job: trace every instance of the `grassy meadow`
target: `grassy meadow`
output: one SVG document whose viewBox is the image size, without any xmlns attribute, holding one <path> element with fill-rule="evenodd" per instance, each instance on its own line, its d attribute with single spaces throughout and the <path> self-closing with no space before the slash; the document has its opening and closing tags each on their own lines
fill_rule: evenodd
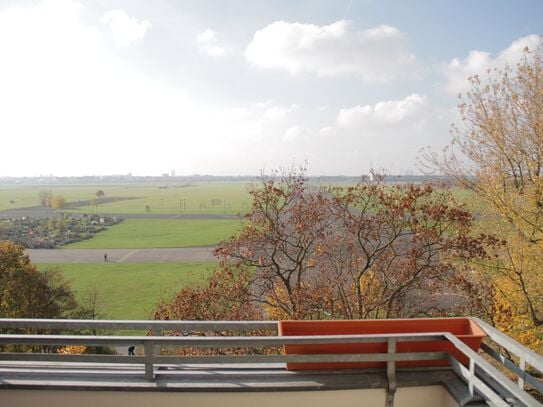
<svg viewBox="0 0 543 407">
<path fill-rule="evenodd" d="M 0 187 L 0 211 L 11 208 L 35 206 L 39 205 L 39 191 L 49 189 L 56 195 L 63 195 L 69 202 L 93 199 L 97 190 L 103 190 L 106 198 L 120 198 L 113 202 L 81 207 L 69 211 L 83 213 L 135 214 L 148 213 L 146 206 L 152 213 L 177 214 L 233 214 L 246 212 L 251 205 L 246 183 L 203 183 L 198 185 L 158 187 L 160 185 L 92 186 L 46 187 L 41 186 L 9 187 Z M 159 299 L 172 295 L 182 287 L 193 284 L 202 284 L 208 277 L 216 263 L 65 263 L 61 264 L 39 264 L 40 269 L 58 267 L 70 282 L 79 300 L 83 298 L 87 289 L 94 284 L 98 286 L 105 319 L 148 319 Z M 66 249 L 160 248 L 214 245 L 232 235 L 241 227 L 242 221 L 238 219 L 212 219 L 144 218 L 126 219 L 121 223 L 97 234 L 94 238 L 66 246 Z M 456 199 L 471 208 L 475 205 L 470 192 L 454 188 L 452 192 Z"/>
<path fill-rule="evenodd" d="M 39 270 L 58 268 L 71 283 L 72 288 L 76 294 L 76 298 L 80 301 L 84 298 L 88 288 L 94 284 L 98 287 L 98 295 L 105 319 L 149 319 L 152 312 L 157 302 L 162 298 L 171 296 L 181 288 L 189 285 L 202 284 L 211 274 L 216 263 L 103 263 L 91 264 L 87 263 L 71 264 L 38 264 Z"/>
<path fill-rule="evenodd" d="M 250 197 L 247 192 L 247 183 L 210 183 L 183 185 L 184 184 L 163 186 L 157 184 L 102 186 L 98 185 L 72 186 L 35 186 L 13 187 L 0 187 L 0 210 L 12 209 L 39 205 L 39 193 L 43 190 L 49 190 L 55 195 L 62 195 L 71 203 L 92 200 L 98 190 L 103 190 L 105 198 L 118 198 L 115 202 L 104 203 L 96 205 L 85 204 L 76 209 L 66 210 L 69 212 L 118 214 L 123 213 L 164 213 L 171 214 L 188 213 L 192 214 L 205 213 L 220 213 L 233 214 L 246 212 L 250 205 Z"/>
<path fill-rule="evenodd" d="M 241 227 L 241 221 L 236 219 L 126 219 L 120 224 L 110 227 L 105 231 L 99 233 L 91 239 L 63 246 L 63 248 L 83 249 L 144 248 L 160 248 L 183 247 L 214 245 L 234 234 Z"/>
</svg>

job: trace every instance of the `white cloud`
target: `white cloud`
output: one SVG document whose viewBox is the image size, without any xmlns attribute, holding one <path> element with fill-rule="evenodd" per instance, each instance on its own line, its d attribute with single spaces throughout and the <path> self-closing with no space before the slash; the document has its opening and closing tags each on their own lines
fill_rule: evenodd
<svg viewBox="0 0 543 407">
<path fill-rule="evenodd" d="M 275 168 L 307 160 L 312 174 L 365 174 L 372 167 L 388 169 L 399 172 L 413 169 L 420 149 L 430 144 L 440 149 L 449 138 L 448 129 L 452 120 L 450 112 L 439 109 L 423 95 L 412 94 L 402 99 L 382 101 L 374 104 L 339 108 L 328 107 L 324 110 L 319 107 L 282 106 L 269 103 L 259 103 L 226 110 L 222 114 L 208 119 L 220 132 L 222 139 L 215 141 L 222 153 L 213 158 L 215 163 L 245 169 L 245 173 L 255 172 L 253 158 L 258 163 L 257 168 Z M 242 149 L 247 159 L 242 162 L 228 162 L 230 155 Z"/>
<path fill-rule="evenodd" d="M 527 47 L 533 51 L 543 39 L 543 37 L 538 35 L 530 35 L 516 40 L 494 57 L 488 52 L 473 50 L 462 60 L 455 58 L 442 68 L 445 78 L 445 82 L 444 87 L 445 91 L 453 95 L 465 92 L 471 88 L 468 79 L 469 76 L 486 74 L 487 70 L 498 69 L 503 69 L 506 64 L 513 66 L 522 58 L 524 48 Z"/>
<path fill-rule="evenodd" d="M 347 128 L 355 128 L 364 129 L 364 127 L 371 128 L 382 126 L 403 125 L 407 122 L 412 122 L 423 117 L 426 104 L 426 97 L 417 94 L 413 94 L 401 100 L 395 100 L 379 102 L 374 105 L 357 106 L 340 110 L 337 117 L 337 122 L 339 126 Z"/>
<path fill-rule="evenodd" d="M 330 173 L 357 174 L 366 173 L 372 168 L 383 168 L 393 173 L 414 169 L 420 149 L 430 144 L 438 148 L 443 146 L 448 138 L 448 128 L 452 119 L 450 112 L 439 108 L 429 103 L 426 95 L 412 94 L 400 100 L 381 101 L 372 105 L 360 105 L 338 109 L 327 125 L 323 126 L 318 131 L 312 131 L 307 122 L 288 128 L 283 138 L 297 159 L 307 159 L 314 173 Z M 313 115 L 321 115 L 322 111 L 316 108 Z"/>
<path fill-rule="evenodd" d="M 151 23 L 147 20 L 140 22 L 135 18 L 131 17 L 123 10 L 111 10 L 104 14 L 100 21 L 103 24 L 109 25 L 116 45 L 121 47 L 125 47 L 143 39 L 146 32 L 151 27 Z"/>
<path fill-rule="evenodd" d="M 258 143 L 265 142 L 269 139 L 275 139 L 278 134 L 282 134 L 287 127 L 295 120 L 295 114 L 300 107 L 296 105 L 284 106 L 275 105 L 270 102 L 261 102 L 243 107 L 236 107 L 224 110 L 216 120 L 221 123 L 222 133 L 235 140 L 244 140 L 250 143 Z"/>
<path fill-rule="evenodd" d="M 309 128 L 297 125 L 288 128 L 285 133 L 283 139 L 288 142 L 288 141 L 301 140 L 299 139 L 305 140 L 309 140 L 313 136 L 312 132 Z"/>
<path fill-rule="evenodd" d="M 219 57 L 223 56 L 228 52 L 227 48 L 220 45 L 216 34 L 212 29 L 208 29 L 201 33 L 197 37 L 197 43 L 201 52 L 210 56 L 215 57 Z"/>
<path fill-rule="evenodd" d="M 186 160 L 191 150 L 204 146 L 206 142 L 192 136 L 205 120 L 202 112 L 183 90 L 132 69 L 112 52 L 99 27 L 83 24 L 79 16 L 82 8 L 78 2 L 70 1 L 41 2 L 34 7 L 8 8 L 0 12 L 0 53 L 2 60 L 0 67 L 0 109 L 2 116 L 0 123 L 1 145 L 2 151 L 11 151 L 4 156 L 0 165 L 0 174 L 7 175 L 122 173 L 133 171 L 139 173 L 161 173 L 179 160 Z M 168 163 L 166 169 L 159 168 L 163 163 Z"/>
<path fill-rule="evenodd" d="M 219 106 L 201 98 L 201 94 L 190 95 L 173 84 L 147 72 L 141 72 L 121 50 L 111 46 L 109 34 L 99 22 L 90 23 L 80 2 L 65 0 L 38 3 L 35 7 L 6 8 L 0 11 L 0 113 L 1 149 L 7 152 L 0 163 L 0 173 L 9 175 L 118 173 L 159 174 L 175 167 L 178 173 L 255 174 L 263 167 L 268 169 L 308 160 L 312 173 L 355 174 L 366 173 L 370 166 L 387 167 L 390 161 L 407 168 L 412 167 L 417 150 L 433 141 L 442 134 L 448 139 L 447 128 L 450 122 L 446 115 L 439 119 L 431 101 L 420 93 L 369 105 L 353 103 L 340 109 L 334 99 L 326 106 L 307 107 L 275 102 L 248 103 L 230 109 L 226 103 Z M 214 36 L 208 33 L 202 39 L 209 42 Z M 231 159 L 242 154 L 244 159 Z"/>
<path fill-rule="evenodd" d="M 322 76 L 330 76 L 355 73 L 370 81 L 386 81 L 402 75 L 415 65 L 415 58 L 407 49 L 406 36 L 396 28 L 384 25 L 362 31 L 355 31 L 350 28 L 349 22 L 341 20 L 332 24 L 321 26 L 311 24 L 293 23 L 277 21 L 257 31 L 244 53 L 247 60 L 261 67 L 283 69 L 292 74 L 310 73 Z"/>
</svg>

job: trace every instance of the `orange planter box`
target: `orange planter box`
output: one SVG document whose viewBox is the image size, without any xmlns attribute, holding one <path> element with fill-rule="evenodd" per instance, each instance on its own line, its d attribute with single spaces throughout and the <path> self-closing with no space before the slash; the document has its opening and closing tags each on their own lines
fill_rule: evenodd
<svg viewBox="0 0 543 407">
<path fill-rule="evenodd" d="M 426 318 L 424 319 L 364 320 L 293 321 L 279 321 L 279 336 L 337 335 L 415 333 L 450 332 L 476 352 L 486 334 L 479 326 L 468 318 Z M 328 354 L 387 353 L 387 343 L 362 343 L 360 344 L 328 344 L 306 345 L 284 345 L 284 354 Z M 439 341 L 424 341 L 396 342 L 396 353 L 419 352 L 447 352 L 453 356 L 462 363 L 467 364 L 467 359 L 452 344 L 444 340 Z M 294 370 L 339 369 L 366 368 L 382 368 L 386 367 L 386 362 L 369 362 L 343 363 L 287 363 L 287 369 Z M 427 360 L 419 361 L 398 362 L 397 367 L 443 366 L 448 364 L 448 360 Z"/>
</svg>

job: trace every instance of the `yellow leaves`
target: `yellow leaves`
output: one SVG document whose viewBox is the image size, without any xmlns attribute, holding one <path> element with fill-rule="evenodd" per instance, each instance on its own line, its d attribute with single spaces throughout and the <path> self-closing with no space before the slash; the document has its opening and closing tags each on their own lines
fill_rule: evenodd
<svg viewBox="0 0 543 407">
<path fill-rule="evenodd" d="M 72 355 L 78 354 L 82 354 L 86 351 L 86 347 L 84 346 L 80 346 L 75 345 L 71 346 L 68 346 L 62 347 L 56 350 L 56 353 L 61 354 L 74 354 Z"/>
<path fill-rule="evenodd" d="M 279 302 L 280 303 L 286 303 L 288 300 L 288 296 L 286 292 L 283 288 L 277 287 L 274 292 L 275 293 L 270 293 L 266 299 L 265 306 L 265 312 L 268 320 L 280 320 L 291 319 L 290 315 L 286 312 L 281 307 L 277 306 Z"/>
<path fill-rule="evenodd" d="M 360 276 L 358 283 L 359 283 L 360 292 L 365 293 L 366 300 L 370 300 L 369 296 L 375 297 L 380 291 L 378 286 L 379 284 L 377 280 L 373 271 L 372 270 L 368 270 Z"/>
<path fill-rule="evenodd" d="M 497 328 L 526 346 L 539 353 L 543 352 L 543 327 L 535 325 L 529 313 L 529 305 L 521 289 L 516 285 L 514 281 L 506 277 L 500 277 L 495 280 L 497 289 L 493 296 L 495 311 L 493 316 L 494 322 Z"/>
</svg>

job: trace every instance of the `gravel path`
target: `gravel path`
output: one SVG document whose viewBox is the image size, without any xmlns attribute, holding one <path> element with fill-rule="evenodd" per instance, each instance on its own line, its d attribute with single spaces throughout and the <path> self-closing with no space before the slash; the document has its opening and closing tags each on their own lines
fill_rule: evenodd
<svg viewBox="0 0 543 407">
<path fill-rule="evenodd" d="M 185 262 L 198 262 L 217 261 L 212 253 L 214 246 L 207 247 L 171 248 L 137 249 L 29 249 L 25 251 L 33 263 L 100 263 L 104 262 L 104 254 L 107 253 L 108 261 L 119 263 L 162 263 Z"/>
</svg>

